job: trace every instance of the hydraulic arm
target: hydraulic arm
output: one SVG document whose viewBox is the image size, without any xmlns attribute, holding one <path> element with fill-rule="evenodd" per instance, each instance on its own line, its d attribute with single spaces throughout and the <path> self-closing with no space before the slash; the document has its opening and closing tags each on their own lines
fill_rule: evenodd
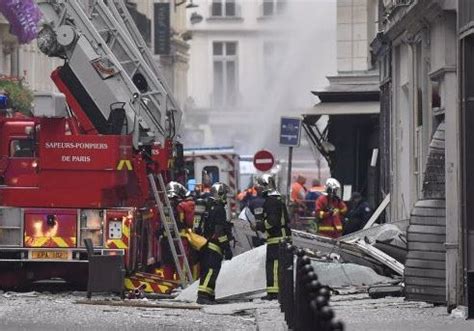
<svg viewBox="0 0 474 331">
<path fill-rule="evenodd" d="M 41 51 L 49 56 L 63 58 L 67 63 L 58 71 L 62 81 L 70 86 L 75 98 L 98 132 L 102 134 L 132 134 L 134 146 L 147 145 L 173 138 L 180 123 L 182 114 L 153 58 L 122 0 L 101 0 L 87 1 L 65 0 L 39 0 L 38 4 L 43 14 L 43 26 L 38 37 L 38 44 Z"/>
</svg>

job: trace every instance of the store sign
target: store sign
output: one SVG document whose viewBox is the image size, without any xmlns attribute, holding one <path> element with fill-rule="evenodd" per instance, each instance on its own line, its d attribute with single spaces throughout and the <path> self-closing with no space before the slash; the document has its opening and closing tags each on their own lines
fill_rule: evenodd
<svg viewBox="0 0 474 331">
<path fill-rule="evenodd" d="M 170 23 L 170 3 L 169 2 L 165 3 L 154 3 L 154 53 L 157 55 L 170 55 L 170 40 L 171 36 Z"/>
</svg>

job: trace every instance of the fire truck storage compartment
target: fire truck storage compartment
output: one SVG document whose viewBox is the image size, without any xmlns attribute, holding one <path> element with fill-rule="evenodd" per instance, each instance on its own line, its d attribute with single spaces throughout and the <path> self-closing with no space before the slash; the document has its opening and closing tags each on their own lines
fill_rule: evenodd
<svg viewBox="0 0 474 331">
<path fill-rule="evenodd" d="M 90 239 L 95 247 L 103 247 L 103 236 L 104 238 L 103 228 L 106 214 L 105 210 L 91 209 L 84 209 L 80 211 L 80 238 L 79 242 L 80 246 L 84 247 L 84 239 Z"/>
<path fill-rule="evenodd" d="M 69 248 L 76 247 L 77 239 L 77 210 L 73 209 L 26 209 L 24 215 L 24 241 L 25 247 L 38 248 Z"/>
<path fill-rule="evenodd" d="M 21 208 L 6 208 L 0 207 L 0 246 L 19 247 L 21 246 L 22 239 L 21 222 Z"/>
</svg>

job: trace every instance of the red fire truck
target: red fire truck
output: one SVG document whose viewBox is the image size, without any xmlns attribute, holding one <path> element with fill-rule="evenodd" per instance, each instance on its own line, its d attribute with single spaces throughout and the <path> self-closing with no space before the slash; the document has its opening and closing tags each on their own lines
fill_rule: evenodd
<svg viewBox="0 0 474 331">
<path fill-rule="evenodd" d="M 87 256 L 83 240 L 90 237 L 97 253 L 104 255 L 123 255 L 128 276 L 128 287 L 134 287 L 144 282 L 138 276 L 140 272 L 153 270 L 160 258 L 157 232 L 161 222 L 157 204 L 150 191 L 149 175 L 169 177 L 177 170 L 172 167 L 176 154 L 177 143 L 174 138 L 180 122 L 181 112 L 126 8 L 122 0 L 89 2 L 85 1 L 37 1 L 43 14 L 41 31 L 38 37 L 38 46 L 47 56 L 64 58 L 64 64 L 52 73 L 52 79 L 62 94 L 47 94 L 37 97 L 32 118 L 0 110 L 0 288 L 12 288 L 36 280 L 59 277 L 72 282 L 83 283 L 87 277 Z M 149 282 L 146 291 L 167 292 L 173 286 Z"/>
</svg>

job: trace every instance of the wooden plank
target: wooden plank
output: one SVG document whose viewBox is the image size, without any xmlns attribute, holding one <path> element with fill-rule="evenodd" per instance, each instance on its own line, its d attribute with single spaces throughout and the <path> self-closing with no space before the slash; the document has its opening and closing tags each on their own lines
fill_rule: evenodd
<svg viewBox="0 0 474 331">
<path fill-rule="evenodd" d="M 407 260 L 412 259 L 416 259 L 431 260 L 443 262 L 446 260 L 446 253 L 444 252 L 432 252 L 422 251 L 412 250 L 410 251 L 409 251 L 407 256 Z"/>
<path fill-rule="evenodd" d="M 406 277 L 405 280 L 406 285 L 415 285 L 421 287 L 427 287 L 431 286 L 436 287 L 444 287 L 446 286 L 446 282 L 444 278 L 443 279 L 439 278 L 416 277 L 415 277 Z"/>
<path fill-rule="evenodd" d="M 420 216 L 412 215 L 410 219 L 410 225 L 422 225 L 437 226 L 441 226 L 445 227 L 446 225 L 446 219 L 445 217 L 427 216 Z"/>
<path fill-rule="evenodd" d="M 445 278 L 446 270 L 420 268 L 416 268 L 410 267 L 405 266 L 405 271 L 404 275 L 406 278 L 409 277 L 421 277 L 429 275 L 431 279 L 432 278 L 444 279 Z"/>
<path fill-rule="evenodd" d="M 412 242 L 408 242 L 408 250 L 428 251 L 429 252 L 445 252 L 445 248 L 443 243 L 428 243 Z"/>
<path fill-rule="evenodd" d="M 412 233 L 408 232 L 407 237 L 408 242 L 414 242 L 435 243 L 443 243 L 447 240 L 445 240 L 446 236 L 443 234 L 428 234 Z"/>
<path fill-rule="evenodd" d="M 96 300 L 79 300 L 75 302 L 75 304 L 96 305 L 114 306 L 125 307 L 153 308 L 181 309 L 195 310 L 199 310 L 203 307 L 201 305 L 193 304 L 180 304 L 158 303 L 154 304 L 152 303 L 129 301 L 118 301 Z"/>
<path fill-rule="evenodd" d="M 422 268 L 436 270 L 445 270 L 446 266 L 446 262 L 444 261 L 425 260 L 421 259 L 408 259 L 405 264 L 405 268 L 410 268 L 408 267 L 415 268 Z"/>
<path fill-rule="evenodd" d="M 363 228 L 364 229 L 362 230 L 367 229 L 373 225 L 378 218 L 388 205 L 390 201 L 390 192 L 384 199 L 382 202 L 375 211 L 366 224 Z"/>
<path fill-rule="evenodd" d="M 428 200 L 420 200 L 416 203 L 415 207 L 426 208 L 446 209 L 446 204 L 445 200 L 440 200 L 430 199 Z"/>
<path fill-rule="evenodd" d="M 446 212 L 445 209 L 431 208 L 422 208 L 415 206 L 411 214 L 415 216 L 425 216 L 438 217 L 442 218 L 446 216 Z"/>
<path fill-rule="evenodd" d="M 410 234 L 410 233 L 415 234 L 415 233 L 420 234 L 430 234 L 445 235 L 446 231 L 446 230 L 445 226 L 427 225 L 410 225 L 407 232 Z"/>
</svg>

